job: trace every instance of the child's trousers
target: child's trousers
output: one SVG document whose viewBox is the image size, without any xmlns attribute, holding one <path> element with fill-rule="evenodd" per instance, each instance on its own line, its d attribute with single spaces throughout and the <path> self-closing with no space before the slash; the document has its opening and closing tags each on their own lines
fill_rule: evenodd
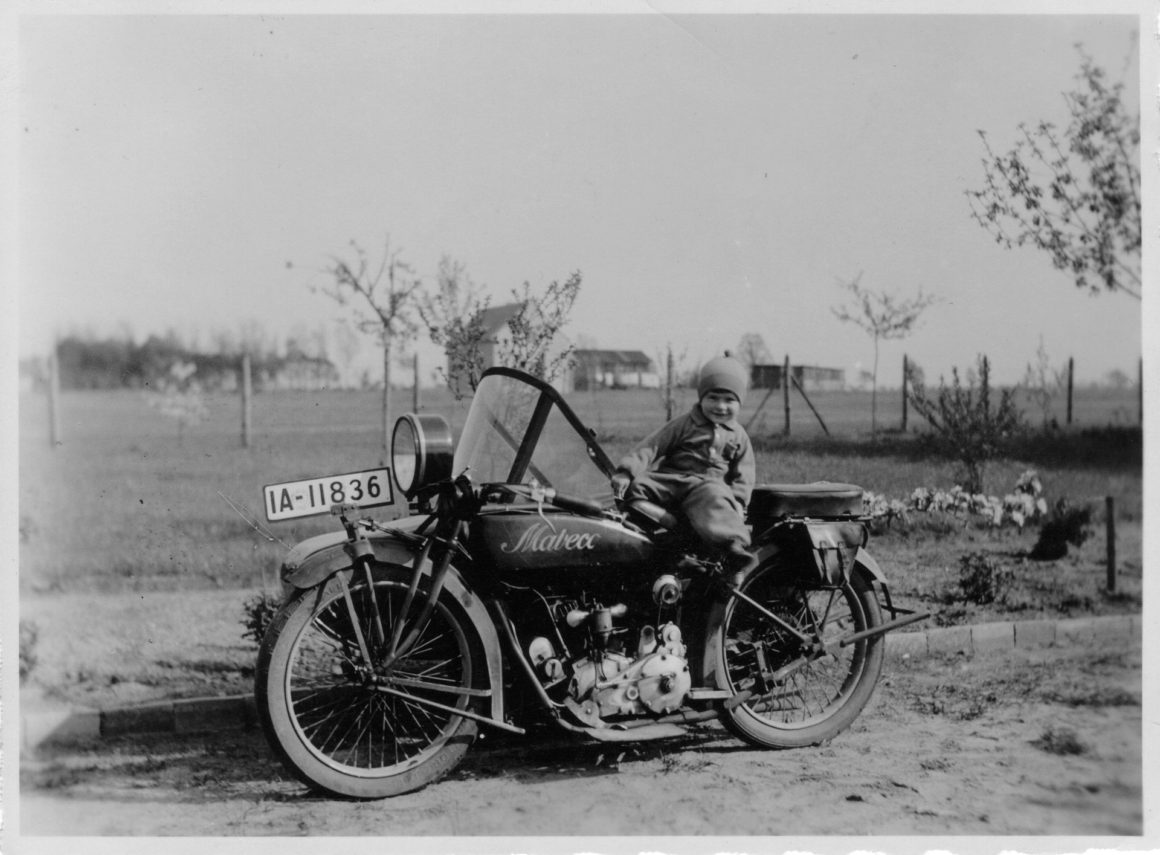
<svg viewBox="0 0 1160 855">
<path fill-rule="evenodd" d="M 736 542 L 747 548 L 751 542 L 749 532 L 744 522 L 744 512 L 730 486 L 719 480 L 707 479 L 699 475 L 685 473 L 648 472 L 634 478 L 626 493 L 626 499 L 646 499 L 681 515 L 705 544 L 725 548 Z"/>
</svg>

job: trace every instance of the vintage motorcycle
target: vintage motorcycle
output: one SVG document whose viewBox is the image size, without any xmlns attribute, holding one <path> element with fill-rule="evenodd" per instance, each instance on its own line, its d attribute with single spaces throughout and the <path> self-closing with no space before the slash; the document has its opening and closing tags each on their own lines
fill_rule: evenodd
<svg viewBox="0 0 1160 855">
<path fill-rule="evenodd" d="M 715 720 L 748 744 L 770 748 L 803 747 L 827 741 L 852 723 L 870 699 L 883 667 L 885 633 L 928 616 L 895 606 L 881 569 L 865 548 L 868 535 L 859 488 L 840 483 L 757 486 L 747 512 L 759 565 L 736 579 L 668 511 L 647 502 L 622 503 L 611 494 L 612 461 L 555 388 L 529 375 L 504 367 L 483 373 L 455 448 L 448 423 L 440 416 L 407 414 L 395 425 L 389 477 L 386 470 L 266 487 L 268 519 L 323 510 L 339 515 L 344 530 L 307 539 L 290 550 L 281 569 L 286 596 L 261 643 L 256 675 L 256 704 L 268 740 L 287 767 L 310 787 L 344 797 L 381 798 L 416 790 L 448 773 L 463 757 L 483 725 L 520 735 L 544 723 L 591 740 L 622 742 L 681 736 L 694 725 Z M 362 515 L 367 506 L 389 502 L 392 476 L 415 510 L 411 516 L 383 524 Z"/>
</svg>

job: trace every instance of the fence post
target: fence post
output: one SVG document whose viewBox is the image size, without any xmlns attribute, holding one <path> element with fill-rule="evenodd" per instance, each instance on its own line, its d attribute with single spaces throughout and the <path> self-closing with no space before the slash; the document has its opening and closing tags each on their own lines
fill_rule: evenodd
<svg viewBox="0 0 1160 855">
<path fill-rule="evenodd" d="M 416 351 L 413 355 L 413 406 L 412 411 L 416 413 L 420 412 L 421 403 L 420 380 L 420 372 L 419 355 Z"/>
<path fill-rule="evenodd" d="M 674 397 L 673 393 L 675 366 L 671 343 L 667 345 L 666 356 L 665 406 L 666 412 L 666 421 L 671 421 L 673 417 L 674 407 Z"/>
<path fill-rule="evenodd" d="M 1067 410 L 1066 421 L 1067 425 L 1071 425 L 1073 418 L 1073 388 L 1074 366 L 1074 358 L 1070 356 L 1068 362 L 1067 385 Z"/>
<path fill-rule="evenodd" d="M 60 422 L 60 385 L 58 355 L 58 346 L 54 337 L 48 361 L 48 394 L 50 447 L 55 448 L 62 442 Z"/>
<path fill-rule="evenodd" d="M 241 440 L 243 448 L 249 448 L 251 443 L 252 408 L 251 399 L 252 395 L 251 364 L 250 356 L 248 352 L 242 354 L 240 373 L 241 377 L 240 389 L 241 393 Z"/>
<path fill-rule="evenodd" d="M 1113 496 L 1106 496 L 1106 555 L 1107 565 L 1106 576 L 1108 592 L 1114 592 L 1116 587 L 1116 561 L 1115 538 L 1115 521 L 1114 500 Z"/>
<path fill-rule="evenodd" d="M 785 358 L 784 367 L 784 373 L 782 378 L 784 411 L 785 420 L 784 425 L 784 435 L 789 436 L 790 432 L 790 359 L 788 353 Z"/>
<path fill-rule="evenodd" d="M 904 434 L 907 430 L 908 404 L 908 358 L 905 353 L 903 357 L 902 388 L 902 409 L 901 430 Z"/>
</svg>

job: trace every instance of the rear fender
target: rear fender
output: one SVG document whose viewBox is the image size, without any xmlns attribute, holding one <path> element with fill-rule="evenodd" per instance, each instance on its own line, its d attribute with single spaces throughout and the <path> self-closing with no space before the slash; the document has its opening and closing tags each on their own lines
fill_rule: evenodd
<svg viewBox="0 0 1160 855">
<path fill-rule="evenodd" d="M 877 562 L 867 551 L 864 547 L 859 547 L 854 558 L 854 565 L 858 567 L 860 566 L 875 584 L 875 586 L 887 587 L 887 581 L 883 572 Z"/>
<path fill-rule="evenodd" d="M 309 538 L 293 547 L 283 563 L 282 576 L 285 588 L 291 589 L 309 589 L 320 585 L 337 573 L 354 570 L 355 564 L 345 532 L 340 531 Z M 485 655 L 491 696 L 491 717 L 500 722 L 504 721 L 502 652 L 497 629 L 482 600 L 471 591 L 456 567 L 450 566 L 444 582 L 444 591 L 460 605 L 470 621 L 480 641 Z M 389 530 L 385 532 L 376 531 L 367 534 L 377 561 L 410 567 L 419 550 Z M 410 518 L 398 529 L 404 532 L 420 523 L 423 518 Z M 413 526 L 406 526 L 412 519 L 417 520 Z"/>
</svg>

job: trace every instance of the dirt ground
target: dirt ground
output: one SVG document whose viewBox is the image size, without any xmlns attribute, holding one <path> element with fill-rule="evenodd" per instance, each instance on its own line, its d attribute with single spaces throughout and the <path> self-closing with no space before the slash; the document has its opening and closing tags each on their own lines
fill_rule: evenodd
<svg viewBox="0 0 1160 855">
<path fill-rule="evenodd" d="M 142 736 L 110 740 L 83 749 L 54 747 L 22 759 L 19 828 L 22 835 L 377 836 L 520 836 L 626 836 L 633 837 L 794 835 L 1033 835 L 1134 836 L 1144 833 L 1140 646 L 1103 642 L 1091 645 L 966 656 L 890 659 L 873 706 L 846 732 L 822 747 L 780 752 L 750 750 L 712 724 L 687 739 L 628 747 L 491 735 L 475 746 L 465 762 L 445 779 L 415 793 L 380 802 L 353 802 L 314 797 L 282 771 L 258 733 L 243 731 L 196 737 Z M 518 851 L 459 845 L 454 851 Z M 752 851 L 744 841 L 728 851 Z M 598 845 L 582 851 L 614 851 Z"/>
</svg>

